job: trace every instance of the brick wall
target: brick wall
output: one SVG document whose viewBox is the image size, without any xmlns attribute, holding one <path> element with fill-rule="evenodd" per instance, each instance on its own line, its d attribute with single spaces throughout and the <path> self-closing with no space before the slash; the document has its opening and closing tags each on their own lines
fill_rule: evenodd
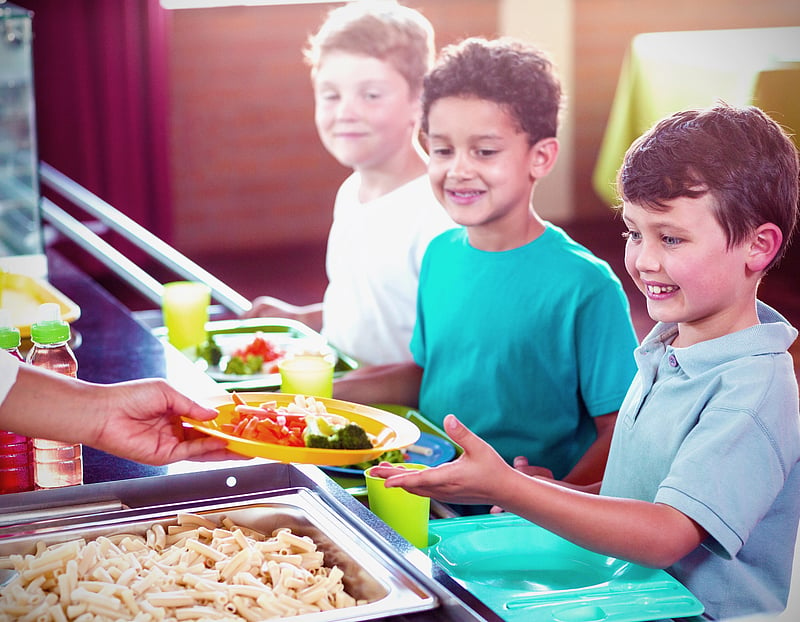
<svg viewBox="0 0 800 622">
<path fill-rule="evenodd" d="M 348 173 L 321 147 L 313 123 L 313 103 L 308 71 L 300 52 L 307 38 L 319 26 L 330 4 L 241 7 L 174 11 L 170 16 L 171 134 L 171 165 L 175 247 L 189 255 L 227 249 L 254 249 L 296 242 L 325 241 L 330 224 L 332 203 L 337 187 Z M 408 5 L 421 10 L 434 25 L 439 46 L 469 35 L 496 36 L 498 0 L 423 0 Z"/>
<path fill-rule="evenodd" d="M 254 249 L 296 242 L 324 241 L 330 224 L 331 206 L 336 188 L 348 172 L 323 150 L 314 129 L 312 96 L 307 67 L 303 64 L 300 51 L 308 35 L 316 29 L 330 5 L 316 4 L 175 11 L 171 15 L 171 167 L 176 248 L 190 254 L 235 248 Z M 573 0 L 575 36 L 574 81 L 570 95 L 574 125 L 574 190 L 576 217 L 582 221 L 607 217 L 608 211 L 591 186 L 591 177 L 624 54 L 632 37 L 639 32 L 800 25 L 800 3 L 795 0 L 773 0 L 757 3 L 732 3 L 727 0 L 706 0 L 699 12 L 696 0 Z M 496 36 L 498 27 L 498 8 L 502 0 L 418 0 L 407 4 L 421 10 L 435 26 L 439 46 L 469 35 Z"/>
</svg>

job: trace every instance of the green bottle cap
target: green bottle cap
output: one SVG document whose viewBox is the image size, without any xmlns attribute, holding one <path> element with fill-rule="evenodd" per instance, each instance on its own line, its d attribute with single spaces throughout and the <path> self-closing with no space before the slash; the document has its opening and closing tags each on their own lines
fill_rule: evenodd
<svg viewBox="0 0 800 622">
<path fill-rule="evenodd" d="M 5 349 L 7 350 L 19 347 L 21 343 L 21 336 L 19 330 L 14 327 L 0 327 L 0 349 Z"/>
<path fill-rule="evenodd" d="M 31 325 L 31 339 L 34 343 L 43 344 L 50 344 L 68 341 L 70 339 L 71 331 L 68 323 L 60 319 L 60 309 L 57 303 L 47 303 L 40 305 L 37 322 Z"/>
<path fill-rule="evenodd" d="M 21 337 L 19 329 L 12 325 L 10 312 L 6 309 L 0 309 L 0 349 L 4 349 L 8 350 L 16 348 L 21 344 Z"/>
</svg>

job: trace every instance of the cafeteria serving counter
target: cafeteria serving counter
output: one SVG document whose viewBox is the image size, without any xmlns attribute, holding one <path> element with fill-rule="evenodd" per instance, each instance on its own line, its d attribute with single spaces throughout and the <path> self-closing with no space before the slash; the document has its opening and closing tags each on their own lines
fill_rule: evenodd
<svg viewBox="0 0 800 622">
<path fill-rule="evenodd" d="M 314 532 L 327 534 L 337 547 L 349 542 L 346 558 L 375 569 L 369 575 L 381 577 L 375 587 L 361 587 L 374 597 L 361 614 L 340 619 L 455 620 L 502 620 L 495 613 L 457 583 L 423 553 L 400 537 L 316 466 L 285 464 L 255 459 L 220 463 L 180 463 L 166 467 L 153 467 L 128 461 L 85 447 L 85 485 L 0 496 L 0 555 L 7 547 L 22 546 L 26 538 L 56 539 L 62 534 L 89 535 L 123 525 L 164 520 L 166 515 L 187 511 L 234 511 L 250 515 L 242 507 L 278 509 L 280 515 L 292 516 Z M 68 260 L 57 254 L 48 254 L 49 282 L 81 307 L 81 315 L 72 325 L 80 379 L 104 383 L 147 377 L 165 377 L 197 400 L 220 390 L 211 379 L 157 337 L 114 298 Z"/>
</svg>

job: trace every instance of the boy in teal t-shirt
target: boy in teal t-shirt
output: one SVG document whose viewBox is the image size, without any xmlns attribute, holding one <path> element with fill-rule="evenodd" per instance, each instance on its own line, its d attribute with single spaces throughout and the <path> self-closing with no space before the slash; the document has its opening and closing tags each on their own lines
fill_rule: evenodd
<svg viewBox="0 0 800 622">
<path fill-rule="evenodd" d="M 631 352 L 637 344 L 624 291 L 609 266 L 538 215 L 533 204 L 534 185 L 551 171 L 558 155 L 557 125 L 562 102 L 561 86 L 549 59 L 537 48 L 508 40 L 490 42 L 475 38 L 447 48 L 424 82 L 422 127 L 430 155 L 428 172 L 434 192 L 451 218 L 463 228 L 441 234 L 431 242 L 422 263 L 417 305 L 417 320 L 411 344 L 414 363 L 360 369 L 337 382 L 335 396 L 355 401 L 418 404 L 423 415 L 440 425 L 448 413 L 455 413 L 482 435 L 506 460 L 520 468 L 577 483 L 594 481 L 602 475 L 616 413 L 635 371 Z"/>
</svg>

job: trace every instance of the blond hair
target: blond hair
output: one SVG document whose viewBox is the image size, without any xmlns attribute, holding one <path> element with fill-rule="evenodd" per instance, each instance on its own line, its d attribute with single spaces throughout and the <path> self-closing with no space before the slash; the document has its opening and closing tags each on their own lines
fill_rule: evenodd
<svg viewBox="0 0 800 622">
<path fill-rule="evenodd" d="M 413 93 L 421 90 L 424 76 L 433 64 L 435 51 L 433 26 L 422 14 L 393 0 L 358 0 L 332 10 L 317 33 L 309 38 L 308 45 L 304 52 L 304 59 L 312 67 L 312 77 L 319 67 L 326 54 L 338 51 L 373 57 L 388 63 L 404 77 Z"/>
</svg>

